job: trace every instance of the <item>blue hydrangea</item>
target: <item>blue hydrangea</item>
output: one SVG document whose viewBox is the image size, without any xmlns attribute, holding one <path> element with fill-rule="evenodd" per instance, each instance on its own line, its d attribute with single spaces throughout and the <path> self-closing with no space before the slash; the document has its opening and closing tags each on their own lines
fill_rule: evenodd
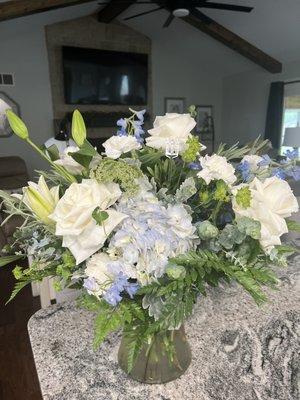
<svg viewBox="0 0 300 400">
<path fill-rule="evenodd" d="M 265 154 L 261 156 L 262 160 L 256 165 L 260 166 L 258 167 L 269 166 L 271 162 L 271 157 L 270 159 L 269 155 Z"/>
<path fill-rule="evenodd" d="M 236 170 L 241 174 L 243 181 L 248 182 L 251 178 L 251 166 L 249 162 L 247 161 L 243 161 L 237 165 Z"/>
<path fill-rule="evenodd" d="M 90 291 L 95 291 L 99 290 L 99 287 L 94 277 L 89 277 L 85 279 L 84 278 L 84 282 L 83 287 Z"/>
</svg>

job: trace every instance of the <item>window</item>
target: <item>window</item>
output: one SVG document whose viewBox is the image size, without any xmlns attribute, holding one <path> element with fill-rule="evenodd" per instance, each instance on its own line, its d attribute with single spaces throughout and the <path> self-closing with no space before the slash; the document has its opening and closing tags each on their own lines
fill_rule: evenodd
<svg viewBox="0 0 300 400">
<path fill-rule="evenodd" d="M 285 136 L 286 128 L 291 128 L 300 127 L 300 81 L 295 83 L 290 83 L 285 85 L 284 109 L 283 120 L 282 137 L 280 153 L 283 156 L 287 150 L 293 150 L 293 147 L 282 146 L 284 142 Z M 298 147 L 298 152 L 300 149 Z"/>
</svg>

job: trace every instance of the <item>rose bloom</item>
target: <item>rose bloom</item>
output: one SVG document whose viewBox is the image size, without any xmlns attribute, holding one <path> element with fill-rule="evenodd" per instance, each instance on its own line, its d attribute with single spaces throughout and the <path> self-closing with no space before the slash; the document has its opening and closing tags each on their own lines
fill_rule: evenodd
<svg viewBox="0 0 300 400">
<path fill-rule="evenodd" d="M 110 287 L 112 282 L 114 279 L 114 275 L 110 272 L 108 268 L 108 264 L 112 262 L 112 261 L 108 255 L 104 253 L 97 253 L 92 256 L 87 262 L 85 271 L 85 275 L 89 278 L 94 278 L 98 286 L 98 290 L 96 294 L 101 295 Z"/>
<path fill-rule="evenodd" d="M 53 213 L 50 217 L 56 222 L 56 235 L 63 236 L 63 247 L 69 248 L 76 260 L 77 265 L 85 260 L 101 248 L 109 235 L 114 229 L 127 215 L 110 208 L 121 196 L 121 191 L 118 184 L 112 183 L 101 184 L 94 180 L 90 179 L 86 179 L 79 183 L 73 183 L 66 191 L 64 195 L 59 201 Z M 107 212 L 108 218 L 104 221 L 102 225 L 98 225 L 92 216 L 93 211 L 98 207 Z"/>
<path fill-rule="evenodd" d="M 80 150 L 77 146 L 70 146 L 65 149 L 63 153 L 60 153 L 60 159 L 59 159 L 53 162 L 56 164 L 62 166 L 70 173 L 74 175 L 79 175 L 83 172 L 84 167 L 75 161 L 70 155 L 70 153 L 74 153 Z"/>
<path fill-rule="evenodd" d="M 246 208 L 240 207 L 234 199 L 233 202 L 233 208 L 237 218 L 240 216 L 246 216 L 258 221 L 261 223 L 261 237 L 260 242 L 262 246 L 267 252 L 277 245 L 281 244 L 280 236 L 288 232 L 288 230 L 285 218 L 290 217 L 292 213 L 297 212 L 299 208 L 297 200 L 287 182 L 276 177 L 271 177 L 262 182 L 256 178 L 248 185 L 252 196 L 250 207 Z"/>
<path fill-rule="evenodd" d="M 154 128 L 147 132 L 151 135 L 146 140 L 147 146 L 157 149 L 161 149 L 165 151 L 173 140 L 179 147 L 179 154 L 185 150 L 187 140 L 196 124 L 195 120 L 188 114 L 184 114 L 168 113 L 164 116 L 159 116 L 155 118 L 154 124 Z"/>
<path fill-rule="evenodd" d="M 237 179 L 234 173 L 235 171 L 234 167 L 229 163 L 228 163 L 226 158 L 215 154 L 211 156 L 207 155 L 204 157 L 200 157 L 200 163 L 203 169 L 196 175 L 204 180 L 208 185 L 212 180 L 223 180 L 227 185 L 231 186 Z"/>
<path fill-rule="evenodd" d="M 120 157 L 123 153 L 127 153 L 133 150 L 137 150 L 141 148 L 141 145 L 134 136 L 113 136 L 107 140 L 103 143 L 103 147 L 105 148 L 105 154 L 109 157 L 113 159 L 116 159 Z"/>
</svg>

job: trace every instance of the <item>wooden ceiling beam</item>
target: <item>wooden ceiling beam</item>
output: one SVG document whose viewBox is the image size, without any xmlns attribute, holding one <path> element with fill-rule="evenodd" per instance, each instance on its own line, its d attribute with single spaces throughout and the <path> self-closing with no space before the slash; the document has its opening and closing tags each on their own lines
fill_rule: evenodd
<svg viewBox="0 0 300 400">
<path fill-rule="evenodd" d="M 3 21 L 21 17 L 26 16 L 33 14 L 44 12 L 55 9 L 86 3 L 91 2 L 96 0 L 13 0 L 0 3 L 0 21 Z"/>
<path fill-rule="evenodd" d="M 136 0 L 111 0 L 109 4 L 105 5 L 100 11 L 98 14 L 98 21 L 101 22 L 106 23 L 110 23 L 128 8 L 136 2 Z"/>
<path fill-rule="evenodd" d="M 218 23 L 198 10 L 194 10 L 188 17 L 181 18 L 187 23 L 212 37 L 225 45 L 268 71 L 272 73 L 278 73 L 282 72 L 282 63 L 267 54 L 244 39 Z"/>
</svg>

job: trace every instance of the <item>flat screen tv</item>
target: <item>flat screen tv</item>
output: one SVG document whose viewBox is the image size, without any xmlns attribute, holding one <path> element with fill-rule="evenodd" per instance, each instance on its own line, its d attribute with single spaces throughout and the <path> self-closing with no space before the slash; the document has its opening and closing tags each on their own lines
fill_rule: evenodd
<svg viewBox="0 0 300 400">
<path fill-rule="evenodd" d="M 92 49 L 73 47 L 63 47 L 64 94 L 66 104 L 93 105 L 147 105 L 148 80 L 148 54 L 142 54 Z"/>
</svg>

